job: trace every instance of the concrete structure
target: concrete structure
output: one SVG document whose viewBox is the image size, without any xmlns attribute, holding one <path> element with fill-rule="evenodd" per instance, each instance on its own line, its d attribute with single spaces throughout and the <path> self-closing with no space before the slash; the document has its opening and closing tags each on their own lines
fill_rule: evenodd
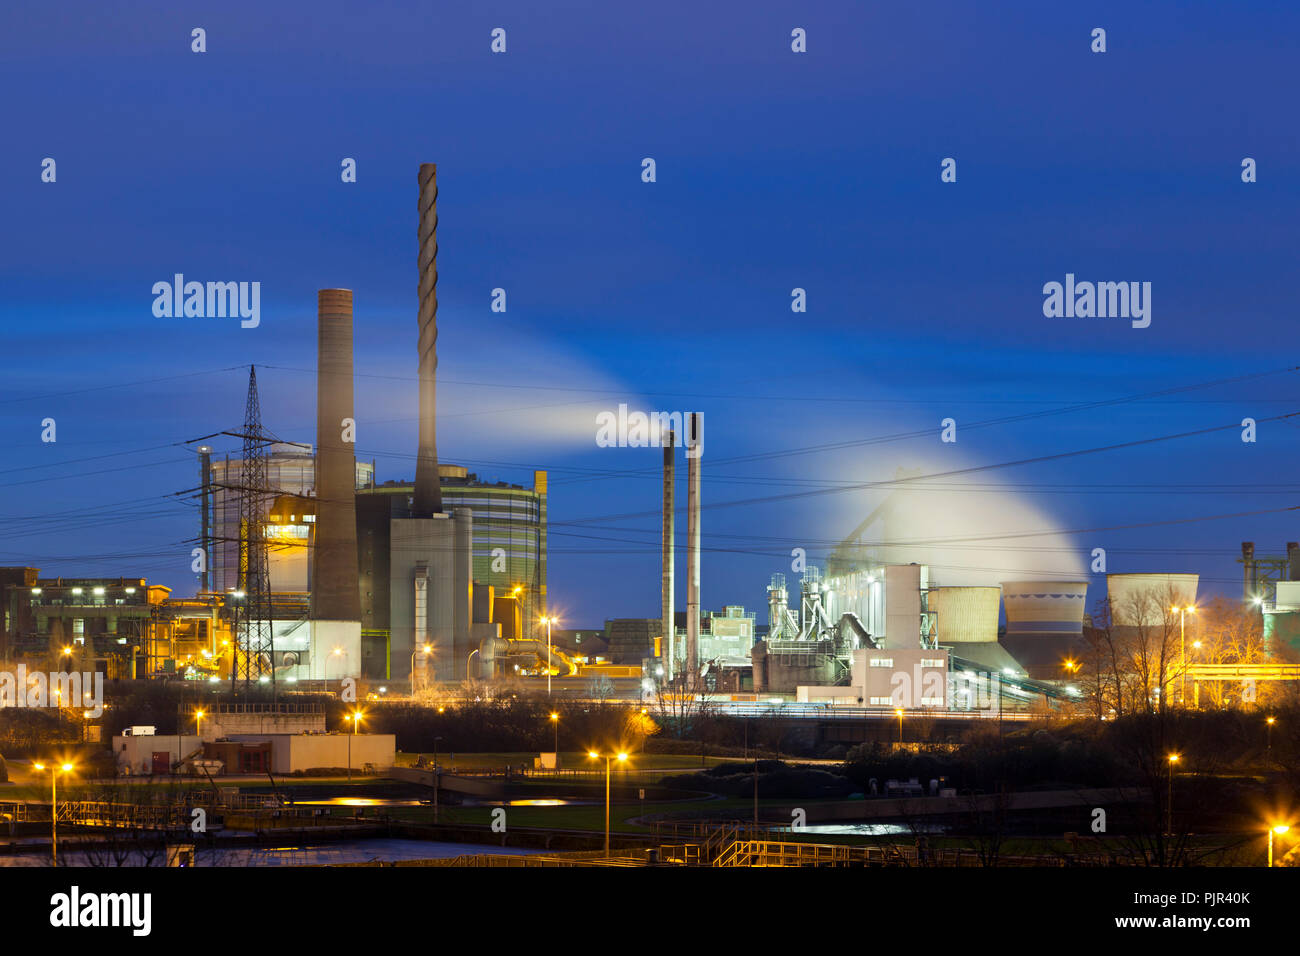
<svg viewBox="0 0 1300 956">
<path fill-rule="evenodd" d="M 547 551 L 548 475 L 536 470 L 532 487 L 484 480 L 459 465 L 439 464 L 442 502 L 447 510 L 466 509 L 472 511 L 472 577 L 477 584 L 493 586 L 496 596 L 517 596 L 523 632 L 509 636 L 535 636 L 540 618 L 547 613 Z M 376 603 L 375 596 L 387 593 L 387 538 L 390 519 L 412 515 L 414 484 L 409 481 L 389 481 L 357 492 L 363 633 L 378 638 L 388 636 L 387 609 Z"/>
<path fill-rule="evenodd" d="M 1065 661 L 1078 659 L 1084 653 L 1083 628 L 1088 585 L 1080 581 L 1010 581 L 1003 583 L 1002 590 L 1007 626 L 1001 644 L 1032 678 L 1046 680 L 1060 680 L 1070 676 L 1062 669 Z"/>
<path fill-rule="evenodd" d="M 121 735 L 112 737 L 112 746 L 120 774 L 136 776 L 165 776 L 173 772 L 174 768 L 201 751 L 202 743 L 198 735 Z"/>
<path fill-rule="evenodd" d="M 343 289 L 326 289 L 318 291 L 317 440 L 317 489 L 313 576 L 311 587 L 310 657 L 320 659 L 341 649 L 344 662 L 339 677 L 361 675 L 361 627 L 355 503 L 355 476 L 352 341 L 352 291 Z"/>
<path fill-rule="evenodd" d="M 798 686 L 796 698 L 799 702 L 821 702 L 870 708 L 916 710 L 928 708 L 945 709 L 948 705 L 948 654 L 919 647 L 914 648 L 860 649 L 853 651 L 850 679 L 845 686 Z"/>
<path fill-rule="evenodd" d="M 1199 577 L 1196 573 L 1151 573 L 1107 574 L 1107 591 L 1113 625 L 1124 628 L 1148 628 L 1165 626 L 1171 606 L 1195 606 Z"/>
<path fill-rule="evenodd" d="M 196 729 L 204 742 L 211 742 L 226 736 L 251 735 L 320 734 L 326 732 L 325 714 L 320 705 L 215 704 L 207 707 L 201 720 L 196 721 Z"/>
<path fill-rule="evenodd" d="M 688 689 L 693 688 L 699 676 L 698 642 L 700 622 L 700 479 L 700 462 L 702 447 L 699 443 L 700 417 L 697 412 L 689 415 L 688 441 L 687 564 L 687 609 L 685 668 Z M 696 447 L 688 447 L 692 441 Z"/>
<path fill-rule="evenodd" d="M 341 733 L 268 734 L 235 734 L 203 745 L 203 759 L 220 760 L 225 764 L 225 773 L 256 773 L 268 770 L 274 774 L 286 774 L 351 767 L 355 773 L 369 768 L 381 773 L 395 764 L 395 736 L 390 734 Z"/>
<path fill-rule="evenodd" d="M 675 567 L 675 434 L 670 428 L 663 446 L 662 556 L 661 579 L 661 623 L 659 656 L 665 672 L 664 676 L 668 681 L 672 681 L 677 658 L 675 643 L 675 606 L 674 601 Z"/>
<path fill-rule="evenodd" d="M 936 636 L 940 645 L 997 642 L 1001 591 L 1000 587 L 937 587 L 929 591 L 929 606 L 934 615 Z"/>
</svg>

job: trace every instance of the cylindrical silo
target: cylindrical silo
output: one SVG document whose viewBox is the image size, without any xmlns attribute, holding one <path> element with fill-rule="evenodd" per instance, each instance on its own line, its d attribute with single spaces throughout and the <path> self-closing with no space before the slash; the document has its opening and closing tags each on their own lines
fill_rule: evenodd
<svg viewBox="0 0 1300 956">
<path fill-rule="evenodd" d="M 942 644 L 989 642 L 997 642 L 1001 587 L 938 587 L 929 590 L 929 607 L 937 616 L 937 640 Z"/>
</svg>

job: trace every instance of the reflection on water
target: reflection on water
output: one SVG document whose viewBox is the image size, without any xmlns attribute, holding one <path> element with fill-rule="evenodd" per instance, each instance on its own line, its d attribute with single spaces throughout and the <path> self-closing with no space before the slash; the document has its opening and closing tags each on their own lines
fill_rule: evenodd
<svg viewBox="0 0 1300 956">
<path fill-rule="evenodd" d="M 470 798 L 465 798 L 461 805 L 469 807 L 542 807 L 573 806 L 590 806 L 599 804 L 599 801 L 590 801 L 555 798 L 522 798 L 507 800 L 481 800 Z"/>
<path fill-rule="evenodd" d="M 945 827 L 920 825 L 914 827 L 893 823 L 847 823 L 843 824 L 808 824 L 798 828 L 786 826 L 775 828 L 780 832 L 794 832 L 818 834 L 831 834 L 865 836 L 879 836 L 912 835 L 916 833 L 931 834 L 939 834 L 945 832 Z"/>
<path fill-rule="evenodd" d="M 356 807 L 383 807 L 418 806 L 425 802 L 415 798 L 371 798 L 346 796 L 320 799 L 293 800 L 292 806 L 333 806 Z"/>
<path fill-rule="evenodd" d="M 293 866 L 431 859 L 488 853 L 495 855 L 521 855 L 545 851 L 495 846 L 395 839 L 366 839 L 316 846 L 285 846 L 269 848 L 238 848 L 198 849 L 194 865 L 202 867 Z M 61 866 L 121 866 L 138 867 L 162 865 L 163 855 L 129 851 L 65 850 L 61 840 L 59 858 Z M 47 850 L 36 854 L 0 855 L 0 867 L 50 867 L 50 857 Z"/>
<path fill-rule="evenodd" d="M 292 806 L 367 807 L 411 807 L 431 804 L 432 799 L 400 798 L 373 798 L 346 796 L 295 800 Z M 482 800 L 464 799 L 462 804 L 466 806 L 505 806 L 528 807 L 577 806 L 594 805 L 595 801 L 584 801 L 556 798 L 522 798 L 507 800 Z"/>
</svg>

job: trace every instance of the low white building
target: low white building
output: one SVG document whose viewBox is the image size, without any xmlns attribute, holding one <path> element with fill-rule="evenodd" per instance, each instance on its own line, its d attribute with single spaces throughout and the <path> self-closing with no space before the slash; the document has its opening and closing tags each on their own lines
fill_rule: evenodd
<svg viewBox="0 0 1300 956">
<path fill-rule="evenodd" d="M 948 655 L 946 651 L 926 648 L 892 648 L 888 649 L 859 649 L 852 652 L 850 684 L 841 686 L 801 685 L 797 687 L 797 701 L 803 703 L 820 703 L 871 708 L 912 710 L 925 708 L 944 709 L 948 706 Z"/>
<path fill-rule="evenodd" d="M 118 774 L 138 776 L 166 776 L 178 765 L 201 750 L 202 742 L 197 735 L 126 734 L 112 737 L 112 749 L 117 760 Z"/>
</svg>

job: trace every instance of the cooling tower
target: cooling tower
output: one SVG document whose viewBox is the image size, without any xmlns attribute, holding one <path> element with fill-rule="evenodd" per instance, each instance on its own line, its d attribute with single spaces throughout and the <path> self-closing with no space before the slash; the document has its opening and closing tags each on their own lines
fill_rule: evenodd
<svg viewBox="0 0 1300 956">
<path fill-rule="evenodd" d="M 1033 581 L 1029 582 L 1003 582 L 1002 593 L 1006 611 L 1008 636 L 1018 634 L 1055 635 L 1080 635 L 1085 611 L 1087 588 L 1087 582 L 1058 582 Z"/>
<path fill-rule="evenodd" d="M 937 615 L 937 637 L 940 644 L 997 642 L 1001 591 L 1000 587 L 938 587 L 929 590 L 929 609 Z"/>
<path fill-rule="evenodd" d="M 1155 627 L 1165 625 L 1170 607 L 1195 605 L 1199 575 L 1187 573 L 1140 573 L 1136 574 L 1107 574 L 1107 590 L 1113 624 L 1120 627 Z"/>
<path fill-rule="evenodd" d="M 1088 586 L 1086 582 L 1052 581 L 1002 582 L 1002 592 L 1007 624 L 1002 645 L 1034 679 L 1057 680 L 1065 679 L 1069 672 L 1063 668 L 1064 662 L 1078 658 L 1083 651 L 1082 632 Z"/>
</svg>

